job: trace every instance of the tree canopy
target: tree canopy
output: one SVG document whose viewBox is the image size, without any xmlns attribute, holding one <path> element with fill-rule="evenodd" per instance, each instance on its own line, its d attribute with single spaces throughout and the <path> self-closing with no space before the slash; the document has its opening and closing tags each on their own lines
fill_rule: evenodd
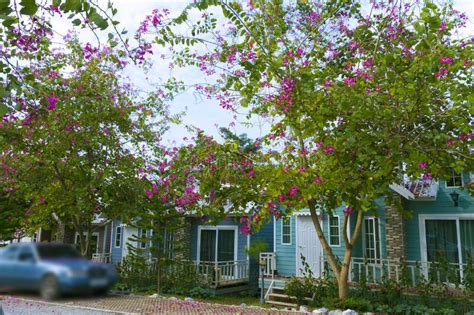
<svg viewBox="0 0 474 315">
<path fill-rule="evenodd" d="M 277 214 L 276 205 L 284 206 L 288 215 L 294 210 L 306 208 L 310 210 L 315 227 L 331 266 L 338 280 L 341 299 L 347 295 L 347 276 L 352 250 L 360 235 L 363 213 L 375 209 L 374 200 L 387 195 L 390 184 L 398 182 L 405 173 L 412 178 L 444 178 L 451 170 L 473 169 L 472 147 L 474 102 L 472 72 L 473 38 L 458 38 L 459 30 L 466 24 L 466 17 L 448 5 L 439 6 L 431 2 L 406 1 L 402 4 L 373 1 L 368 9 L 362 6 L 360 1 L 301 2 L 288 4 L 277 1 L 252 1 L 244 8 L 240 3 L 209 0 L 192 3 L 176 18 L 159 21 L 152 30 L 142 31 L 139 35 L 143 43 L 174 46 L 172 53 L 174 65 L 195 66 L 212 79 L 210 86 L 195 86 L 198 91 L 217 98 L 223 108 L 236 111 L 245 109 L 270 121 L 271 132 L 262 139 L 263 146 L 280 149 L 267 151 L 265 158 L 253 164 L 252 176 L 247 180 L 257 184 L 261 193 L 255 195 L 257 204 L 265 205 L 257 210 L 259 218 Z M 356 228 L 348 238 L 343 232 L 346 252 L 341 265 L 337 261 L 322 232 L 317 211 L 331 213 L 338 206 L 345 206 L 344 231 L 350 216 L 356 216 Z M 203 18 L 196 20 L 191 18 L 196 9 Z M 239 184 L 229 185 L 241 191 Z"/>
</svg>

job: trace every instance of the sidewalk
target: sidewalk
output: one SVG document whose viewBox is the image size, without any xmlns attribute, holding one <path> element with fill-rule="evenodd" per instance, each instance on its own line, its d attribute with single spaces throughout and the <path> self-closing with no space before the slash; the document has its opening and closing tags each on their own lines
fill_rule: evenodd
<svg viewBox="0 0 474 315">
<path fill-rule="evenodd" d="M 216 304 L 194 301 L 185 301 L 174 298 L 155 298 L 139 296 L 109 296 L 100 298 L 64 299 L 51 303 L 43 302 L 38 299 L 12 297 L 9 299 L 15 299 L 37 303 L 57 305 L 64 307 L 77 308 L 81 308 L 93 310 L 101 310 L 126 314 L 286 314 L 297 313 L 282 310 L 261 308 L 259 307 L 245 307 L 229 305 Z"/>
</svg>

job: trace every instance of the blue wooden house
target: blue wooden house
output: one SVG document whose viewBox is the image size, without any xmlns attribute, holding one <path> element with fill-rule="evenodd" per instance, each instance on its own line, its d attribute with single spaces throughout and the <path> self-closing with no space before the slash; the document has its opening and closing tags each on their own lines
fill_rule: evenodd
<svg viewBox="0 0 474 315">
<path fill-rule="evenodd" d="M 248 255 L 247 250 L 254 241 L 264 242 L 268 243 L 267 250 L 273 252 L 273 222 L 266 224 L 257 234 L 247 235 L 241 231 L 243 224 L 240 216 L 229 216 L 225 219 L 211 223 L 204 217 L 197 217 L 189 216 L 187 221 L 185 234 L 189 232 L 190 236 L 186 240 L 189 244 L 189 257 L 183 257 L 197 265 L 197 272 L 208 275 L 212 278 L 212 286 L 219 289 L 226 288 L 230 291 L 247 288 L 249 284 L 257 286 L 259 262 Z M 150 237 L 153 231 L 141 229 L 124 224 L 119 220 L 112 220 L 111 225 L 112 234 L 110 252 L 110 261 L 115 264 L 119 263 L 128 255 L 131 246 L 137 247 L 142 250 L 143 255 L 148 255 L 150 259 L 153 259 L 148 251 L 151 244 L 135 241 L 136 237 Z M 225 293 L 227 290 L 220 290 L 219 293 Z"/>
<path fill-rule="evenodd" d="M 354 249 L 349 280 L 353 282 L 359 281 L 362 275 L 368 283 L 378 283 L 384 278 L 399 280 L 402 272 L 401 261 L 406 265 L 405 270 L 414 285 L 421 275 L 426 276 L 437 262 L 446 261 L 456 269 L 462 279 L 464 269 L 470 258 L 474 258 L 474 198 L 464 189 L 473 184 L 474 174 L 466 172 L 460 174 L 453 171 L 451 177 L 446 180 L 421 180 L 412 181 L 406 180 L 399 184 L 393 184 L 390 191 L 400 198 L 404 209 L 411 212 L 412 217 L 404 217 L 383 198 L 375 201 L 379 209 L 375 212 L 365 214 L 360 238 Z M 302 275 L 302 255 L 310 266 L 315 276 L 323 276 L 328 269 L 324 253 L 308 211 L 302 210 L 295 212 L 288 220 L 275 220 L 274 225 L 273 253 L 262 253 L 261 259 L 266 260 L 265 281 L 267 296 L 271 295 L 271 286 L 281 288 L 289 277 Z M 341 259 L 344 252 L 344 244 L 342 226 L 344 217 L 343 206 L 335 210 L 335 215 L 331 217 L 325 215 L 320 217 L 323 230 L 327 240 L 333 251 Z M 354 213 L 350 218 L 347 234 L 354 230 L 356 217 Z"/>
</svg>

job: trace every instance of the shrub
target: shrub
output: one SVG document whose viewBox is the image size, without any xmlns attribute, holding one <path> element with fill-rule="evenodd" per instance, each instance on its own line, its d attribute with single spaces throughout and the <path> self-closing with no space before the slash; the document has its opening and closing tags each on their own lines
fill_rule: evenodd
<svg viewBox="0 0 474 315">
<path fill-rule="evenodd" d="M 194 287 L 196 288 L 192 288 L 189 292 L 189 295 L 193 298 L 209 299 L 215 297 L 215 295 L 214 291 L 208 288 Z"/>
</svg>

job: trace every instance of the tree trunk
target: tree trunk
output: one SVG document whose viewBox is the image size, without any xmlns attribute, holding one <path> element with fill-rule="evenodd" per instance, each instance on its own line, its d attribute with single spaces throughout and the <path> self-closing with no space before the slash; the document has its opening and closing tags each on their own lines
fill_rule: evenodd
<svg viewBox="0 0 474 315">
<path fill-rule="evenodd" d="M 347 236 L 347 232 L 348 216 L 345 216 L 343 227 L 343 238 L 345 242 L 345 249 L 344 258 L 341 266 L 338 265 L 336 257 L 328 243 L 321 227 L 319 218 L 316 211 L 315 202 L 311 200 L 308 204 L 310 211 L 312 220 L 316 230 L 317 235 L 321 243 L 327 257 L 330 266 L 336 277 L 338 288 L 338 295 L 340 300 L 345 300 L 348 296 L 348 279 L 350 268 L 350 264 L 352 256 L 353 245 L 356 243 L 360 235 L 363 221 L 363 211 L 359 210 L 357 213 L 357 219 L 355 229 L 350 239 Z"/>
</svg>

